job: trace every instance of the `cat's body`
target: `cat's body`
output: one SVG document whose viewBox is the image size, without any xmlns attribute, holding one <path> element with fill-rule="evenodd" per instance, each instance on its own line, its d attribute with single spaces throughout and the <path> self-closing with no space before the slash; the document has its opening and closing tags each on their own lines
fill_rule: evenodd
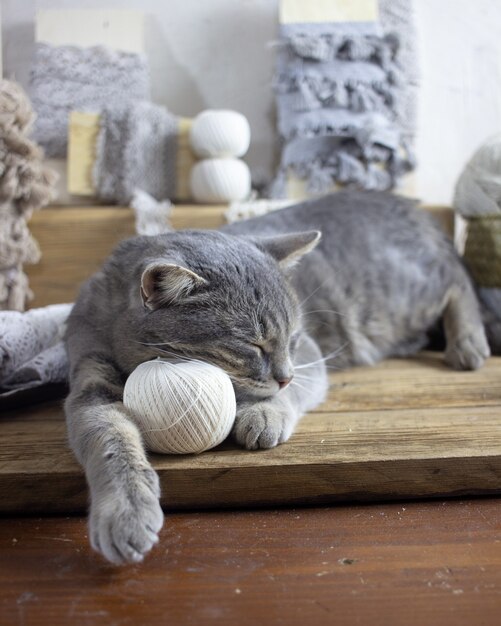
<svg viewBox="0 0 501 626">
<path fill-rule="evenodd" d="M 391 195 L 346 192 L 212 231 L 187 231 L 154 237 L 138 237 L 122 243 L 99 272 L 83 288 L 69 321 L 67 339 L 71 369 L 71 393 L 66 404 L 71 445 L 86 471 L 91 493 L 90 529 L 93 546 L 114 562 L 139 561 L 155 542 L 162 521 L 157 477 L 146 459 L 139 434 L 122 407 L 122 391 L 126 377 L 138 363 L 157 356 L 199 358 L 221 365 L 233 378 L 239 406 L 234 431 L 235 440 L 249 448 L 270 447 L 287 440 L 301 415 L 323 401 L 328 382 L 322 355 L 333 353 L 335 367 L 375 362 L 386 356 L 412 354 L 424 345 L 428 329 L 442 317 L 447 341 L 446 360 L 454 367 L 468 369 L 479 367 L 489 353 L 473 288 L 449 241 L 413 203 Z M 319 235 L 311 229 L 322 231 L 322 238 L 314 250 Z M 290 268 L 305 253 L 298 267 Z"/>
<path fill-rule="evenodd" d="M 305 327 L 326 354 L 338 350 L 334 365 L 340 367 L 374 363 L 390 355 L 399 356 L 415 353 L 426 344 L 428 331 L 445 311 L 448 292 L 453 285 L 470 283 L 451 243 L 426 212 L 416 209 L 413 202 L 388 194 L 347 192 L 292 207 L 254 219 L 225 226 L 222 231 L 237 234 L 270 235 L 316 229 L 322 232 L 322 238 L 316 248 L 302 259 L 300 270 L 293 275 L 293 283 L 302 304 Z"/>
</svg>

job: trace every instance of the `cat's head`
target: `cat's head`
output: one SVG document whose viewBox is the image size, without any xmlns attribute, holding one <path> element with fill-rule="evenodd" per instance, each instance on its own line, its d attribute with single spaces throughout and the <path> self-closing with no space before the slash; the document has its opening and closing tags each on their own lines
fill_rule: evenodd
<svg viewBox="0 0 501 626">
<path fill-rule="evenodd" d="M 318 230 L 264 238 L 234 236 L 218 232 L 184 231 L 175 234 L 166 254 L 147 261 L 142 271 L 140 291 L 144 311 L 141 317 L 141 339 L 157 354 L 168 358 L 176 355 L 204 360 L 220 367 L 231 376 L 235 389 L 240 396 L 270 397 L 287 385 L 293 376 L 292 357 L 301 328 L 299 304 L 289 281 L 293 267 L 301 257 L 315 247 L 320 238 Z"/>
</svg>

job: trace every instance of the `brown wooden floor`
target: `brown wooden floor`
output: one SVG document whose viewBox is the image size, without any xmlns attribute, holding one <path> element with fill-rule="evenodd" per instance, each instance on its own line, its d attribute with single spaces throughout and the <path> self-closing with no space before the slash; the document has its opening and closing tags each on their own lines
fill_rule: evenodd
<svg viewBox="0 0 501 626">
<path fill-rule="evenodd" d="M 282 624 L 369 624 L 464 625 L 486 626 L 500 624 L 501 598 L 501 499 L 354 506 L 249 512 L 216 512 L 169 514 L 160 544 L 143 565 L 118 569 L 109 566 L 88 549 L 85 522 L 82 518 L 0 519 L 0 625 L 62 625 L 176 625 L 214 623 L 222 626 Z"/>
</svg>

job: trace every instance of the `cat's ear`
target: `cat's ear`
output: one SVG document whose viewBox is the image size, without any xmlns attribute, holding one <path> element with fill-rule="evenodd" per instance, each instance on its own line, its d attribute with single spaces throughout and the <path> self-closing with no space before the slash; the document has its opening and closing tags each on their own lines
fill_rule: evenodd
<svg viewBox="0 0 501 626">
<path fill-rule="evenodd" d="M 155 309 L 163 305 L 172 304 L 179 301 L 207 283 L 205 279 L 201 277 L 194 272 L 182 266 L 170 263 L 158 262 L 153 262 L 144 269 L 141 279 L 141 296 L 145 307 L 151 309 Z"/>
<path fill-rule="evenodd" d="M 258 241 L 260 246 L 263 248 L 277 260 L 282 269 L 287 270 L 294 266 L 304 255 L 313 250 L 321 239 L 321 232 L 316 230 L 261 238 Z"/>
</svg>

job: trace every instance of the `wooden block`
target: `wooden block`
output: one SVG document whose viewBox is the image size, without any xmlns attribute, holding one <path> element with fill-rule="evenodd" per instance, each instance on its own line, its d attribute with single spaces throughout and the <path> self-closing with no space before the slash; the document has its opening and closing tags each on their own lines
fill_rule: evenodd
<svg viewBox="0 0 501 626">
<path fill-rule="evenodd" d="M 74 45 L 86 47 L 100 45 L 105 45 L 113 49 L 129 52 L 144 53 L 144 16 L 142 12 L 133 10 L 85 9 L 81 10 L 73 9 L 66 10 L 52 9 L 38 11 L 36 15 L 35 32 L 35 41 L 57 45 Z"/>
<path fill-rule="evenodd" d="M 191 198 L 190 181 L 191 169 L 197 161 L 195 154 L 191 151 L 190 137 L 190 133 L 193 120 L 189 118 L 179 118 L 179 131 L 176 158 L 176 200 L 183 201 L 189 201 Z"/>
<path fill-rule="evenodd" d="M 455 211 L 451 207 L 440 205 L 424 205 L 423 208 L 430 212 L 434 219 L 449 236 L 453 241 L 455 234 Z"/>
<path fill-rule="evenodd" d="M 39 264 L 32 266 L 25 266 L 35 298 L 30 304 L 31 308 L 53 303 L 74 301 L 81 283 L 96 271 L 118 242 L 135 234 L 134 217 L 132 209 L 117 207 L 94 207 L 46 208 L 34 215 L 29 224 L 30 229 L 41 248 L 42 258 Z M 209 206 L 178 205 L 174 208 L 171 218 L 171 222 L 175 229 L 190 228 L 216 228 L 224 224 L 224 206 Z"/>
<path fill-rule="evenodd" d="M 422 205 L 424 209 L 428 210 L 447 234 L 453 239 L 458 239 L 457 234 L 456 227 L 458 223 L 455 217 L 456 213 L 451 207 L 435 205 Z M 298 177 L 290 170 L 286 177 L 286 197 L 299 202 L 313 197 L 307 192 L 307 185 L 305 180 Z M 413 191 L 414 187 L 410 179 L 409 186 L 397 190 L 397 194 L 415 198 Z M 334 192 L 341 188 L 334 184 L 329 192 Z M 462 248 L 464 251 L 464 242 Z"/>
<path fill-rule="evenodd" d="M 71 194 L 87 196 L 93 196 L 95 192 L 93 180 L 93 171 L 96 155 L 96 147 L 100 126 L 100 115 L 96 113 L 89 113 L 74 111 L 70 113 L 69 124 L 68 149 L 68 190 Z"/>
<path fill-rule="evenodd" d="M 309 192 L 307 186 L 307 180 L 296 175 L 290 167 L 287 173 L 286 177 L 285 192 L 286 198 L 299 202 L 314 198 L 315 197 L 319 197 L 324 194 L 333 193 L 342 189 L 342 185 L 334 183 L 323 193 L 314 195 Z"/>
<path fill-rule="evenodd" d="M 96 156 L 96 146 L 100 125 L 100 114 L 77 112 L 71 112 L 69 121 L 68 154 L 68 189 L 70 193 L 89 197 L 93 197 L 96 192 L 92 176 L 92 172 Z M 189 138 L 192 122 L 191 118 L 179 118 L 179 131 L 177 139 L 176 164 L 176 197 L 171 199 L 183 202 L 192 200 L 189 184 L 191 169 L 197 159 L 191 149 Z"/>
<path fill-rule="evenodd" d="M 345 22 L 370 22 L 378 20 L 378 7 L 377 0 L 280 0 L 279 17 L 281 24 L 300 23 Z"/>
<path fill-rule="evenodd" d="M 119 241 L 135 234 L 133 213 L 130 208 L 94 206 L 92 207 L 46 208 L 32 216 L 29 226 L 42 251 L 42 258 L 39 264 L 32 266 L 25 266 L 35 298 L 30 304 L 32 308 L 49 304 L 73 301 L 77 295 L 80 284 L 96 271 Z M 228 206 L 180 205 L 174 208 L 171 218 L 171 223 L 175 229 L 192 228 L 218 228 L 225 223 L 224 214 Z M 428 207 L 448 229 L 453 222 L 453 211 L 445 207 Z"/>
<path fill-rule="evenodd" d="M 440 354 L 425 353 L 413 359 L 392 359 L 375 366 L 331 374 L 331 390 L 326 403 L 301 421 L 296 432 L 289 442 L 274 449 L 251 452 L 238 448 L 230 442 L 201 455 L 175 457 L 151 455 L 153 464 L 160 476 L 163 506 L 170 509 L 197 509 L 211 507 L 236 507 L 314 504 L 354 500 L 361 501 L 501 493 L 501 386 L 501 358 L 491 358 L 484 368 L 475 372 L 453 372 L 444 365 Z M 57 512 L 84 511 L 89 500 L 83 474 L 68 448 L 61 404 L 50 403 L 2 415 L 0 427 L 0 512 Z"/>
</svg>

